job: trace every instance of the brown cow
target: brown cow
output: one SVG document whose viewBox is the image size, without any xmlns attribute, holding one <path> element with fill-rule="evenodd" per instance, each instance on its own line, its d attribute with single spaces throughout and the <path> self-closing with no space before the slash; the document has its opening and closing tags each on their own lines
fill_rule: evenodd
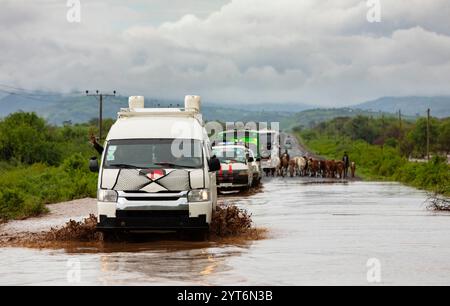
<svg viewBox="0 0 450 306">
<path fill-rule="evenodd" d="M 337 174 L 340 179 L 344 178 L 344 168 L 345 166 L 343 161 L 339 161 L 337 162 L 336 163 L 336 168 Z"/>
<path fill-rule="evenodd" d="M 297 162 L 295 158 L 294 159 L 290 159 L 289 162 L 289 171 L 290 177 L 293 177 L 296 172 L 297 174 Z"/>
<path fill-rule="evenodd" d="M 326 165 L 326 161 L 325 160 L 321 160 L 320 162 L 319 160 L 319 173 L 322 178 L 326 177 L 327 169 Z"/>
<path fill-rule="evenodd" d="M 329 160 L 327 161 L 326 162 L 326 167 L 327 177 L 330 178 L 335 178 L 336 170 L 336 164 L 335 160 Z"/>
<path fill-rule="evenodd" d="M 354 178 L 355 178 L 356 166 L 355 162 L 351 162 L 351 167 L 350 165 L 351 173 L 351 177 Z"/>
<path fill-rule="evenodd" d="M 279 174 L 280 175 L 283 177 L 285 176 L 288 171 L 289 163 L 289 156 L 287 154 L 283 154 L 280 161 Z"/>
<path fill-rule="evenodd" d="M 316 177 L 319 171 L 319 161 L 314 159 L 310 158 L 308 163 L 308 167 L 310 174 L 310 176 L 315 177 Z"/>
</svg>

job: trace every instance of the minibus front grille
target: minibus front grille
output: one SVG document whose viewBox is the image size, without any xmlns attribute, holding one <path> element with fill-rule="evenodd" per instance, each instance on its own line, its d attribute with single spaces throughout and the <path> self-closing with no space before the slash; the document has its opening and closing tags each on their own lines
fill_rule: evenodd
<svg viewBox="0 0 450 306">
<path fill-rule="evenodd" d="M 189 217 L 189 211 L 187 210 L 117 210 L 116 213 L 116 217 L 119 218 L 143 218 L 156 217 L 154 218 L 163 217 Z"/>
<path fill-rule="evenodd" d="M 131 201 L 176 201 L 180 199 L 180 197 L 178 196 L 172 196 L 160 197 L 156 196 L 146 197 L 141 196 L 137 197 L 125 197 L 126 200 Z"/>
<path fill-rule="evenodd" d="M 165 190 L 156 192 L 152 192 L 152 193 L 146 191 L 140 190 L 124 190 L 121 192 L 125 193 L 144 194 L 158 194 L 179 193 L 183 191 L 181 190 Z"/>
</svg>

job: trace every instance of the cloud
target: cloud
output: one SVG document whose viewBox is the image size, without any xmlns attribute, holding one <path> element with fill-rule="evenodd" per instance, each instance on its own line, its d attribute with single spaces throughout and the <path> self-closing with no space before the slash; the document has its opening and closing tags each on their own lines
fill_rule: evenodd
<svg viewBox="0 0 450 306">
<path fill-rule="evenodd" d="M 366 19 L 367 9 L 366 1 L 350 0 L 335 1 L 327 0 L 290 0 L 268 1 L 258 0 L 210 1 L 206 6 L 204 1 L 183 0 L 170 5 L 163 1 L 137 1 L 130 5 L 123 2 L 82 1 L 82 23 L 70 24 L 65 20 L 66 8 L 64 1 L 5 1 L 0 12 L 0 44 L 2 51 L 0 62 L 0 83 L 52 90 L 114 89 L 126 94 L 144 94 L 148 96 L 181 99 L 187 93 L 201 94 L 206 101 L 237 103 L 244 102 L 302 102 L 323 105 L 345 105 L 387 95 L 423 95 L 450 94 L 450 2 L 446 0 L 400 0 L 382 1 L 382 23 L 368 23 Z M 150 16 L 160 16 L 157 23 L 150 21 Z"/>
</svg>

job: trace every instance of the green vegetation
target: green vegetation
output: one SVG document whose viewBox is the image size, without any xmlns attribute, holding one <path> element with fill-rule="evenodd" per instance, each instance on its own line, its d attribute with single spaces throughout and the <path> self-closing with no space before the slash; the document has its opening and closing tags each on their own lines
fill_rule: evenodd
<svg viewBox="0 0 450 306">
<path fill-rule="evenodd" d="M 450 152 L 449 140 L 450 118 L 439 120 L 435 119 L 431 120 L 430 132 L 431 136 L 430 147 L 434 157 L 428 162 L 410 162 L 408 157 L 424 157 L 426 153 L 426 120 L 420 118 L 416 123 L 406 122 L 400 124 L 397 120 L 382 118 L 376 119 L 359 116 L 354 118 L 339 118 L 316 125 L 313 129 L 304 130 L 299 128 L 295 129 L 297 134 L 305 144 L 316 153 L 331 159 L 340 159 L 345 151 L 349 153 L 351 160 L 357 163 L 358 175 L 368 179 L 395 180 L 419 188 L 448 195 L 450 195 L 450 167 L 447 163 L 446 157 L 439 157 Z"/>
<path fill-rule="evenodd" d="M 88 171 L 88 158 L 97 154 L 88 143 L 89 134 L 96 133 L 96 120 L 86 124 L 70 125 L 59 127 L 49 125 L 35 114 L 19 112 L 12 114 L 0 121 L 0 186 L 0 219 L 4 220 L 22 218 L 37 215 L 46 211 L 45 204 L 75 199 L 90 196 L 95 196 L 97 175 Z M 112 120 L 107 120 L 104 125 L 106 132 L 112 124 Z"/>
</svg>

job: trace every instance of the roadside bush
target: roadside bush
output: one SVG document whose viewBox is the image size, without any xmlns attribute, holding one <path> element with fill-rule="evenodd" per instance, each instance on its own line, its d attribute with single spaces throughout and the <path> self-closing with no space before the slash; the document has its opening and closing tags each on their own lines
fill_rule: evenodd
<svg viewBox="0 0 450 306">
<path fill-rule="evenodd" d="M 0 219 L 7 219 L 22 218 L 40 213 L 45 211 L 45 204 L 53 203 L 86 197 L 96 197 L 97 175 L 90 172 L 88 168 L 88 158 L 97 154 L 89 144 L 88 139 L 89 135 L 96 132 L 96 128 L 93 123 L 69 125 L 62 127 L 51 126 L 42 118 L 33 113 L 18 112 L 10 115 L 0 121 L 0 187 Z M 105 135 L 114 120 L 106 120 L 104 125 Z"/>
<path fill-rule="evenodd" d="M 54 166 L 60 162 L 61 152 L 55 142 L 56 141 L 54 130 L 41 118 L 34 113 L 29 113 L 19 112 L 10 115 L 0 122 L 0 158 L 7 161 L 16 160 L 21 163 L 30 164 L 37 162 L 44 162 Z"/>
<path fill-rule="evenodd" d="M 63 170 L 67 172 L 80 171 L 86 171 L 87 163 L 87 158 L 83 157 L 81 153 L 75 153 L 65 159 L 61 166 Z"/>
<path fill-rule="evenodd" d="M 6 220 L 11 219 L 18 219 L 37 215 L 46 211 L 45 206 L 35 198 L 28 195 L 23 191 L 16 188 L 5 188 L 0 191 L 0 219 Z"/>
<path fill-rule="evenodd" d="M 86 197 L 95 197 L 96 193 L 97 179 L 97 175 L 89 172 L 87 168 L 87 161 L 84 161 L 84 168 L 81 164 L 80 156 L 67 159 L 60 167 L 47 166 L 43 164 L 35 164 L 31 166 L 23 166 L 7 171 L 3 171 L 0 175 L 0 184 L 2 188 L 0 199 L 0 218 L 5 219 L 12 219 L 35 215 L 46 210 L 44 205 Z"/>
</svg>

